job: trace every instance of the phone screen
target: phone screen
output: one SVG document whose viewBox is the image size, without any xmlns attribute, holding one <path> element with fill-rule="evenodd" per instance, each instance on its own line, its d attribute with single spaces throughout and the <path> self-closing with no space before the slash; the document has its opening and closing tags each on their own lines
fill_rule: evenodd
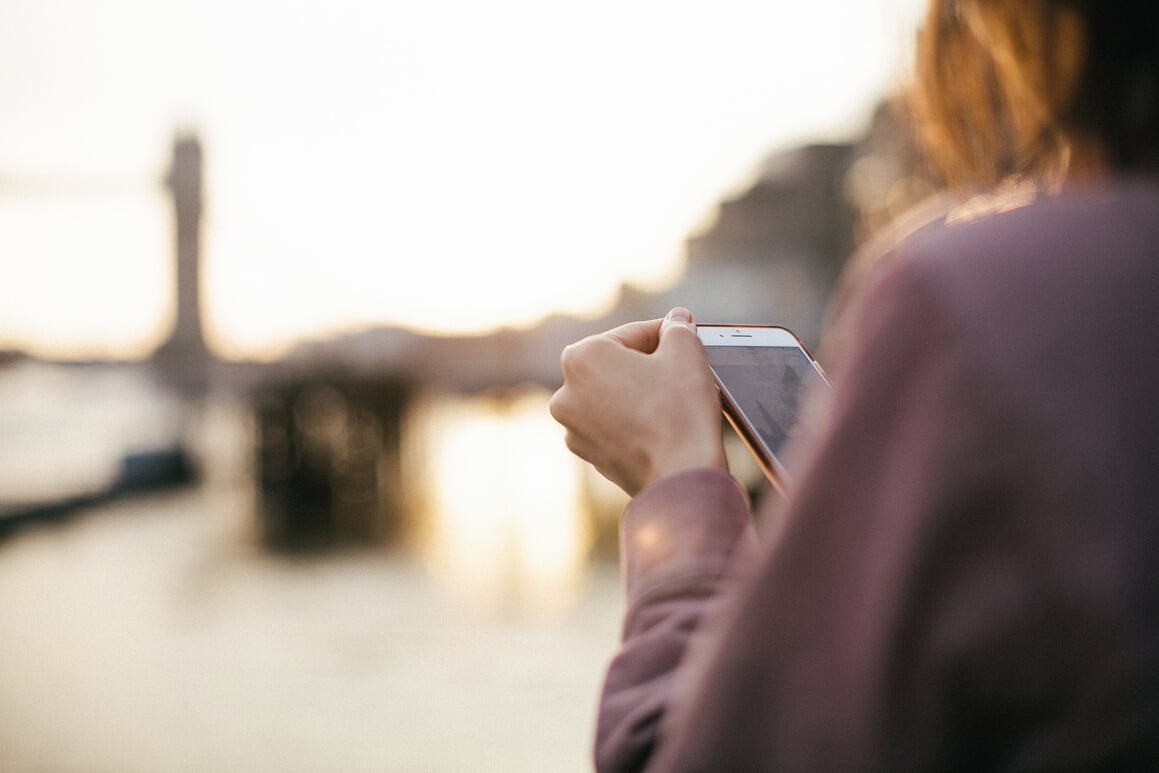
<svg viewBox="0 0 1159 773">
<path fill-rule="evenodd" d="M 822 379 L 808 356 L 798 347 L 706 347 L 709 363 L 717 377 L 721 389 L 726 391 L 733 404 L 773 456 L 779 456 L 797 428 L 802 394 Z"/>
<path fill-rule="evenodd" d="M 780 488 L 786 483 L 787 474 L 782 461 L 784 449 L 799 431 L 803 400 L 810 391 L 827 383 L 821 371 L 793 334 L 783 328 L 706 326 L 699 331 L 709 363 L 721 392 L 726 416 L 753 453 L 770 480 Z"/>
</svg>

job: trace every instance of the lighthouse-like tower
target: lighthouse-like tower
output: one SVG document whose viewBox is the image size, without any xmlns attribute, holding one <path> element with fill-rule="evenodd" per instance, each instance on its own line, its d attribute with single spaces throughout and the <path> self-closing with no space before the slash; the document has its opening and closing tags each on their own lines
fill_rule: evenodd
<svg viewBox="0 0 1159 773">
<path fill-rule="evenodd" d="M 176 312 L 174 325 L 169 337 L 156 351 L 154 359 L 163 377 L 189 396 L 200 396 L 205 390 L 210 356 L 202 335 L 200 274 L 201 226 L 203 207 L 203 156 L 200 141 L 193 133 L 181 133 L 174 140 L 172 164 L 166 180 L 174 205 L 176 274 L 175 279 Z"/>
</svg>

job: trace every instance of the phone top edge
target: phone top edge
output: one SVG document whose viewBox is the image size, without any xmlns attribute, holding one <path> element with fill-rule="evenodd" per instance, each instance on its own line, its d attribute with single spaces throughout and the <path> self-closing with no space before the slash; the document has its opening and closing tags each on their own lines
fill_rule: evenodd
<svg viewBox="0 0 1159 773">
<path fill-rule="evenodd" d="M 697 335 L 705 346 L 785 346 L 800 347 L 801 343 L 798 337 L 788 328 L 776 325 L 703 323 L 697 325 Z"/>
</svg>

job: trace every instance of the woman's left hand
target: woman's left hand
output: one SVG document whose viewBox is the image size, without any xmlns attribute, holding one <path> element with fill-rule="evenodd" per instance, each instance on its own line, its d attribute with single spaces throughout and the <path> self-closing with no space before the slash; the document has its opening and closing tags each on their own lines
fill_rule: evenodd
<svg viewBox="0 0 1159 773">
<path fill-rule="evenodd" d="M 549 407 L 554 418 L 566 428 L 567 447 L 632 496 L 657 479 L 684 469 L 707 467 L 727 469 L 722 440 L 719 397 L 690 313 L 678 307 L 661 320 L 630 323 L 566 347 L 560 359 L 565 383 L 553 396 Z"/>
</svg>

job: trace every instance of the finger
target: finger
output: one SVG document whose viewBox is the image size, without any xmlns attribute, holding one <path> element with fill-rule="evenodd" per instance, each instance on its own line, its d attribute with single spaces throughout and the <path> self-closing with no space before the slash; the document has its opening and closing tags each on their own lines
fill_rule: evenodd
<svg viewBox="0 0 1159 773">
<path fill-rule="evenodd" d="M 603 334 L 617 341 L 627 348 L 647 354 L 652 353 L 658 346 L 660 339 L 660 330 L 663 320 L 657 319 L 627 323 Z"/>
</svg>

